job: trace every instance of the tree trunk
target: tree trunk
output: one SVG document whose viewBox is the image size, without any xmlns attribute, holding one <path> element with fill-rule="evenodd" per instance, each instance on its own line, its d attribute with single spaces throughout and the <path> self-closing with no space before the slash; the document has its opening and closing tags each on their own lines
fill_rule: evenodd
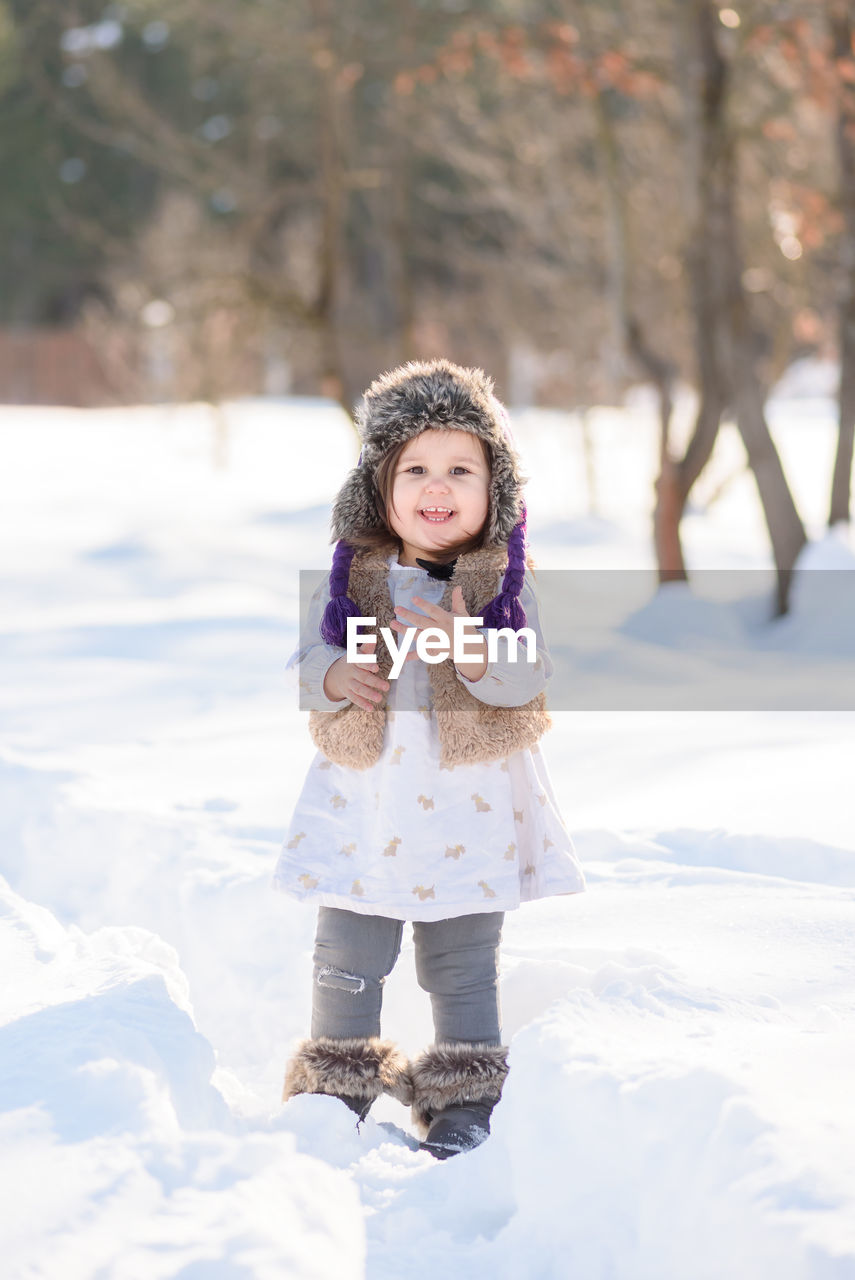
<svg viewBox="0 0 855 1280">
<path fill-rule="evenodd" d="M 676 460 L 668 451 L 662 459 L 660 475 L 655 485 L 657 499 L 654 514 L 654 527 L 660 582 L 686 580 L 687 576 L 680 534 L 680 526 L 691 489 L 709 460 L 713 450 L 721 419 L 723 407 L 717 388 L 701 373 L 701 400 L 692 436 L 682 459 Z"/>
<path fill-rule="evenodd" d="M 712 455 L 725 406 L 723 380 L 712 339 L 716 326 L 716 307 L 709 275 L 710 210 L 705 105 L 698 91 L 697 77 L 689 72 L 695 55 L 694 23 L 684 22 L 678 29 L 676 60 L 683 73 L 682 93 L 684 108 L 681 121 L 686 153 L 684 198 L 689 214 L 689 233 L 685 258 L 689 287 L 689 301 L 694 324 L 694 341 L 699 403 L 693 431 L 683 457 L 677 460 L 666 451 L 656 486 L 657 501 L 653 517 L 661 582 L 687 579 L 680 527 L 690 492 Z M 706 92 L 714 94 L 714 86 L 710 85 Z"/>
<path fill-rule="evenodd" d="M 670 428 L 673 411 L 673 384 L 676 374 L 676 367 L 651 347 L 636 315 L 629 313 L 626 318 L 626 336 L 627 348 L 639 367 L 651 381 L 656 389 L 659 403 L 659 462 L 662 467 L 669 455 Z"/>
<path fill-rule="evenodd" d="M 619 148 L 607 95 L 601 90 L 594 98 L 598 143 L 598 155 L 604 188 L 608 239 L 609 289 L 617 368 L 621 371 L 629 356 L 656 388 L 659 402 L 659 456 L 660 474 L 656 484 L 657 499 L 653 522 L 653 536 L 660 583 L 687 577 L 679 542 L 678 526 L 682 505 L 675 506 L 677 495 L 673 485 L 674 472 L 669 453 L 669 440 L 673 403 L 672 387 L 676 371 L 674 366 L 653 348 L 630 304 L 632 261 L 625 184 L 621 177 Z"/>
<path fill-rule="evenodd" d="M 587 513 L 591 518 L 599 515 L 599 502 L 595 445 L 591 426 L 589 406 L 582 406 L 577 410 L 581 431 L 583 453 L 588 501 L 587 508 Z"/>
<path fill-rule="evenodd" d="M 597 155 L 604 196 L 607 282 L 612 335 L 612 353 L 608 362 L 612 384 L 612 399 L 617 403 L 626 367 L 627 357 L 628 232 L 625 200 L 619 169 L 618 147 L 605 93 L 601 89 L 592 98 L 598 146 Z"/>
<path fill-rule="evenodd" d="M 839 433 L 832 480 L 828 526 L 850 521 L 851 479 L 855 438 L 855 88 L 849 76 L 840 74 L 838 78 L 839 105 L 836 134 L 838 160 L 840 171 L 840 198 L 844 221 L 839 328 L 840 385 L 839 392 Z M 834 58 L 839 68 L 854 72 L 853 39 L 855 32 L 855 3 L 851 0 L 829 0 L 829 23 Z"/>
<path fill-rule="evenodd" d="M 684 37 L 687 136 L 690 152 L 690 172 L 695 188 L 690 236 L 691 272 L 702 387 L 703 438 L 697 442 L 694 464 L 708 457 L 714 440 L 711 423 L 719 420 L 725 405 L 733 411 L 752 468 L 770 538 L 777 574 L 776 613 L 786 612 L 792 568 L 806 537 L 764 415 L 764 396 L 758 372 L 754 338 L 742 278 L 743 267 L 739 245 L 736 206 L 737 174 L 733 143 L 726 117 L 729 69 L 718 45 L 718 6 L 710 0 L 689 0 L 682 9 L 688 24 Z"/>
<path fill-rule="evenodd" d="M 321 381 L 324 394 L 337 401 L 348 415 L 352 414 L 353 403 L 352 390 L 348 385 L 339 339 L 339 304 L 343 263 L 343 228 L 346 202 L 338 79 L 339 66 L 335 49 L 333 25 L 328 0 L 312 0 L 314 24 L 314 62 L 318 75 L 319 184 L 322 211 L 319 256 L 319 285 L 313 316 L 321 347 Z"/>
<path fill-rule="evenodd" d="M 387 109 L 388 151 L 389 161 L 386 173 L 389 222 L 388 248 L 390 255 L 390 287 L 395 328 L 393 347 L 395 362 L 402 363 L 415 357 L 415 304 L 411 262 L 413 165 L 411 161 L 414 131 L 410 98 L 405 95 L 397 95 L 391 82 L 387 87 L 389 98 Z M 397 39 L 397 64 L 399 69 L 410 70 L 417 54 L 414 33 L 414 17 L 411 0 L 397 0 L 395 11 Z"/>
<path fill-rule="evenodd" d="M 851 479 L 853 463 L 853 445 L 855 441 L 855 291 L 849 298 L 841 307 L 840 336 L 840 352 L 841 372 L 840 377 L 838 438 L 833 471 L 828 523 L 830 527 L 840 522 L 850 521 L 851 495 Z"/>
</svg>

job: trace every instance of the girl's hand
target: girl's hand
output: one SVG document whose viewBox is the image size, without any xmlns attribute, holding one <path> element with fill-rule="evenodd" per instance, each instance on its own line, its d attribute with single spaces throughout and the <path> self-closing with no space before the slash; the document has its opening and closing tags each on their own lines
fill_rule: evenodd
<svg viewBox="0 0 855 1280">
<path fill-rule="evenodd" d="M 326 673 L 323 683 L 323 691 L 330 700 L 337 701 L 347 698 L 356 705 L 368 710 L 374 709 L 383 699 L 383 691 L 389 691 L 389 683 L 376 674 L 379 669 L 377 663 L 363 665 L 348 663 L 344 655 L 333 663 Z M 376 636 L 359 640 L 360 653 L 373 653 L 376 648 Z"/>
<path fill-rule="evenodd" d="M 402 606 L 396 606 L 395 611 L 404 621 L 397 618 L 390 624 L 393 630 L 402 633 L 413 627 L 420 633 L 429 627 L 443 633 L 452 652 L 454 643 L 454 617 L 471 618 L 466 607 L 461 586 L 457 585 L 453 588 L 451 600 L 451 612 L 437 605 L 428 603 L 419 597 L 413 597 L 413 602 L 425 612 L 417 613 Z M 456 665 L 458 670 L 472 682 L 476 682 L 487 669 L 486 642 L 481 638 L 483 649 L 483 658 L 474 657 Z M 467 644 L 467 650 L 471 652 L 478 647 L 473 642 L 479 638 L 476 632 L 470 632 L 468 628 L 463 629 L 473 636 L 473 641 Z M 414 647 L 406 656 L 405 662 L 418 660 L 418 655 Z"/>
</svg>

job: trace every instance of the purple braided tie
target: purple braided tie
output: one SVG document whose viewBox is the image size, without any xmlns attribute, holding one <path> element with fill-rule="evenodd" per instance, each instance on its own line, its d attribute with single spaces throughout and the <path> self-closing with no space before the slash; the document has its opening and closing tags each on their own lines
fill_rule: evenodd
<svg viewBox="0 0 855 1280">
<path fill-rule="evenodd" d="M 511 534 L 508 543 L 508 563 L 499 593 L 483 610 L 484 627 L 491 628 L 511 627 L 515 631 L 525 627 L 527 622 L 525 612 L 519 600 L 519 594 L 523 586 L 526 564 L 525 558 L 526 536 L 526 509 L 524 505 L 521 516 Z"/>
<path fill-rule="evenodd" d="M 325 609 L 320 627 L 321 636 L 326 644 L 344 648 L 346 644 L 346 629 L 348 617 L 360 617 L 359 607 L 347 594 L 350 569 L 354 554 L 354 548 L 341 538 L 336 545 L 330 575 L 330 589 L 331 597 Z"/>
</svg>

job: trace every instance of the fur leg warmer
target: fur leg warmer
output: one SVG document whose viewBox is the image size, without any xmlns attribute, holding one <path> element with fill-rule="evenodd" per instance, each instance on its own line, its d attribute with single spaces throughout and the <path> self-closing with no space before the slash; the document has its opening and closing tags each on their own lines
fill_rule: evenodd
<svg viewBox="0 0 855 1280">
<path fill-rule="evenodd" d="M 406 1056 L 391 1042 L 378 1039 L 319 1037 L 302 1041 L 287 1066 L 283 1092 L 283 1102 L 300 1093 L 324 1093 L 364 1103 L 364 1111 L 384 1092 L 407 1104 L 412 1103 L 412 1089 Z"/>
<path fill-rule="evenodd" d="M 499 1100 L 508 1071 L 506 1046 L 461 1043 L 433 1045 L 409 1065 L 413 1094 L 412 1105 L 412 1122 L 422 1138 L 426 1136 L 433 1120 L 438 1114 L 451 1107 L 475 1103 L 493 1106 Z"/>
</svg>

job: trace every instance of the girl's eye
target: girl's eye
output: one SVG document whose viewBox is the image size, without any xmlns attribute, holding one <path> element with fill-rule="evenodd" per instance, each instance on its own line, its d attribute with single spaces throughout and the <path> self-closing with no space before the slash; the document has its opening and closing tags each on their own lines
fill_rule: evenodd
<svg viewBox="0 0 855 1280">
<path fill-rule="evenodd" d="M 424 472 L 424 467 L 420 464 L 415 464 L 407 469 L 407 473 Z M 467 468 L 462 466 L 454 466 L 451 471 L 457 472 L 461 472 L 468 474 L 469 472 Z"/>
</svg>

